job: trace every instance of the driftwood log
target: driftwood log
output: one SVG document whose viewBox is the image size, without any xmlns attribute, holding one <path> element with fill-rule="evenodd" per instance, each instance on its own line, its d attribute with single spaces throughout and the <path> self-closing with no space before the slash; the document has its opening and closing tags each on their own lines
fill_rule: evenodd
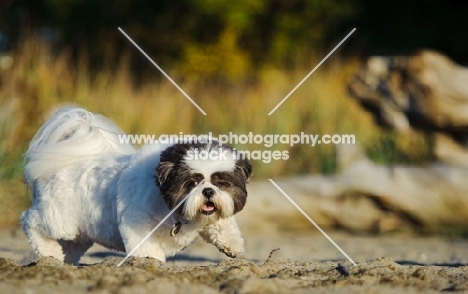
<svg viewBox="0 0 468 294">
<path fill-rule="evenodd" d="M 396 129 L 397 131 L 406 132 L 413 128 L 425 131 L 433 135 L 435 144 L 434 155 L 442 161 L 452 164 L 468 165 L 468 69 L 456 64 L 448 58 L 434 51 L 424 50 L 410 56 L 382 57 L 371 57 L 349 84 L 349 91 L 353 97 L 357 99 L 364 108 L 372 112 L 378 124 Z"/>
<path fill-rule="evenodd" d="M 349 92 L 366 109 L 371 111 L 380 125 L 405 132 L 415 129 L 422 130 L 434 136 L 435 145 L 434 154 L 438 161 L 427 166 L 379 166 L 370 161 L 358 145 L 339 146 L 337 152 L 340 172 L 332 176 L 307 176 L 276 180 L 279 186 L 302 207 L 305 212 L 320 225 L 339 227 L 354 231 L 383 232 L 409 228 L 418 231 L 453 230 L 468 233 L 468 69 L 461 67 L 442 55 L 432 51 L 422 51 L 414 55 L 403 57 L 371 57 L 349 84 Z M 257 182 L 250 185 L 250 195 L 246 209 L 248 214 L 272 219 L 269 223 L 277 229 L 313 228 L 307 221 L 270 182 Z M 245 225 L 256 226 L 251 220 L 246 220 Z M 239 217 L 242 225 L 242 213 Z"/>
<path fill-rule="evenodd" d="M 403 230 L 422 232 L 432 232 L 450 229 L 458 231 L 468 229 L 468 168 L 460 166 L 453 166 L 441 163 L 435 163 L 426 167 L 398 166 L 379 166 L 367 159 L 358 145 L 343 145 L 338 152 L 342 166 L 342 171 L 332 176 L 305 176 L 273 180 L 320 226 L 343 228 L 347 230 L 374 233 Z M 255 182 L 250 184 L 248 204 L 246 210 L 248 214 L 272 219 L 270 223 L 278 229 L 292 230 L 309 228 L 315 230 L 312 226 L 288 200 L 269 182 Z M 248 226 L 254 225 L 250 219 Z"/>
</svg>

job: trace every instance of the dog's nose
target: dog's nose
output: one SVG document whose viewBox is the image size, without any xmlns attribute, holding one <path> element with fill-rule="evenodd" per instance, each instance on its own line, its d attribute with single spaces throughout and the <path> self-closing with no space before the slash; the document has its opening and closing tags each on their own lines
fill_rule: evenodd
<svg viewBox="0 0 468 294">
<path fill-rule="evenodd" d="M 202 191 L 202 193 L 205 197 L 210 198 L 214 193 L 214 192 L 213 188 L 207 187 L 208 188 L 204 188 Z"/>
</svg>

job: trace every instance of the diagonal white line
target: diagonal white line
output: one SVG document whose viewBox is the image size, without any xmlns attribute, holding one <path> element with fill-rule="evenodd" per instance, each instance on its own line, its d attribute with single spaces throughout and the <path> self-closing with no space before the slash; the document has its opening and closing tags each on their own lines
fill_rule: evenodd
<svg viewBox="0 0 468 294">
<path fill-rule="evenodd" d="M 268 180 L 287 198 L 304 216 L 322 233 L 339 251 L 352 263 L 352 264 L 356 266 L 357 264 L 339 247 L 317 224 L 299 207 L 282 189 L 271 179 Z"/>
<path fill-rule="evenodd" d="M 186 196 L 185 196 L 183 200 L 174 207 L 166 217 L 162 219 L 160 223 L 153 228 L 140 242 L 132 251 L 128 253 L 126 257 L 116 266 L 119 267 L 137 250 L 161 225 L 189 198 L 204 182 L 205 181 L 204 179 Z"/>
<path fill-rule="evenodd" d="M 135 47 L 153 64 L 170 82 L 188 99 L 203 115 L 207 115 L 200 106 L 189 97 L 163 70 L 163 69 L 156 64 L 136 43 L 119 27 L 118 29 Z"/>
<path fill-rule="evenodd" d="M 346 40 L 356 29 L 355 27 L 335 48 L 326 56 L 322 60 L 304 79 L 286 96 L 268 115 L 270 115 L 281 105 L 289 98 L 289 96 L 293 94 L 309 76 L 313 74 L 316 69 L 321 66 L 323 62 L 325 62 L 328 58 L 330 56 L 343 44 Z"/>
</svg>

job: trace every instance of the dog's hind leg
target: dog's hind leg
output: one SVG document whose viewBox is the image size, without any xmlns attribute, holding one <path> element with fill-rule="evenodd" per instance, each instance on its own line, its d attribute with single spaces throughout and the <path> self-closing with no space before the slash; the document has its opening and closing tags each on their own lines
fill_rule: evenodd
<svg viewBox="0 0 468 294">
<path fill-rule="evenodd" d="M 21 218 L 21 222 L 23 230 L 28 239 L 28 241 L 34 252 L 40 256 L 47 257 L 52 257 L 63 262 L 65 259 L 65 254 L 61 244 L 59 242 L 55 236 L 51 236 L 50 232 L 46 229 L 48 228 L 44 221 L 40 216 L 38 210 L 32 208 L 25 211 Z"/>
<path fill-rule="evenodd" d="M 93 244 L 93 242 L 88 240 L 66 240 L 60 239 L 59 242 L 62 248 L 64 255 L 64 261 L 65 263 L 77 265 L 79 260 L 83 255 Z"/>
<path fill-rule="evenodd" d="M 65 255 L 64 255 L 62 247 L 57 240 L 46 236 L 43 234 L 36 228 L 31 227 L 28 223 L 23 222 L 23 229 L 34 252 L 41 256 L 48 257 L 52 257 L 61 261 L 65 261 L 64 260 Z"/>
</svg>

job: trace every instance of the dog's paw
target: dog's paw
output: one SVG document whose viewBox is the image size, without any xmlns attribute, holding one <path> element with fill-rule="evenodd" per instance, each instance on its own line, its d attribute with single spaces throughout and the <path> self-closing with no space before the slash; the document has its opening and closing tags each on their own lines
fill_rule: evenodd
<svg viewBox="0 0 468 294">
<path fill-rule="evenodd" d="M 223 253 L 227 256 L 231 258 L 235 258 L 236 257 L 241 253 L 243 252 L 241 252 L 237 253 L 233 252 L 228 249 L 224 248 L 218 250 Z"/>
<path fill-rule="evenodd" d="M 227 256 L 233 258 L 237 257 L 238 256 L 244 252 L 244 244 L 243 239 L 238 239 L 240 240 L 236 240 L 236 242 L 232 242 L 229 246 L 221 247 L 220 246 L 219 251 L 223 253 Z"/>
</svg>

